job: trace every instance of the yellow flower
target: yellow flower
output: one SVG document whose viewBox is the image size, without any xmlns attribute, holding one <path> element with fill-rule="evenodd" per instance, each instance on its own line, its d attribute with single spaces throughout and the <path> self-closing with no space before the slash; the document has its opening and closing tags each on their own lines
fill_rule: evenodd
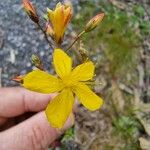
<svg viewBox="0 0 150 150">
<path fill-rule="evenodd" d="M 51 10 L 48 8 L 47 10 L 49 19 L 52 25 L 54 32 L 54 37 L 55 41 L 57 44 L 61 44 L 61 43 L 63 39 L 64 33 L 69 22 L 70 22 L 72 15 L 72 8 L 71 6 L 66 4 L 62 5 L 61 3 L 58 3 L 56 6 L 55 10 Z"/>
<path fill-rule="evenodd" d="M 103 102 L 103 100 L 93 92 L 92 92 L 88 86 L 87 86 L 85 81 L 90 80 L 93 78 L 94 74 L 94 68 L 95 68 L 92 62 L 90 61 L 84 63 L 78 66 L 72 70 L 72 60 L 63 50 L 59 49 L 55 49 L 54 51 L 53 58 L 54 67 L 58 77 L 53 76 L 43 71 L 39 70 L 35 70 L 29 73 L 23 77 L 23 86 L 28 89 L 34 91 L 44 93 L 46 94 L 56 92 L 60 93 L 55 97 L 55 98 L 51 100 L 46 109 L 46 115 L 51 125 L 56 128 L 62 128 L 72 110 L 74 102 L 74 94 L 75 94 L 83 105 L 90 110 L 94 111 L 95 110 L 100 108 Z"/>
</svg>

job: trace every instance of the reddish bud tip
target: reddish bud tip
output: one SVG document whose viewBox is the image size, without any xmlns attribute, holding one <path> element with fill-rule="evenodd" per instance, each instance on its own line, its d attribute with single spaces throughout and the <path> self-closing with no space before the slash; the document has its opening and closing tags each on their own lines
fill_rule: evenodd
<svg viewBox="0 0 150 150">
<path fill-rule="evenodd" d="M 31 0 L 23 0 L 23 6 L 27 14 L 29 15 L 30 19 L 36 23 L 40 22 L 39 21 L 39 18 L 37 14 L 36 10 L 30 1 Z"/>
<path fill-rule="evenodd" d="M 19 83 L 23 83 L 23 77 L 24 76 L 21 75 L 17 76 L 11 79 L 14 81 L 18 82 Z"/>
<path fill-rule="evenodd" d="M 96 28 L 101 21 L 102 21 L 104 17 L 104 13 L 100 13 L 98 14 L 91 19 L 86 25 L 85 27 L 85 31 L 88 32 Z"/>
</svg>

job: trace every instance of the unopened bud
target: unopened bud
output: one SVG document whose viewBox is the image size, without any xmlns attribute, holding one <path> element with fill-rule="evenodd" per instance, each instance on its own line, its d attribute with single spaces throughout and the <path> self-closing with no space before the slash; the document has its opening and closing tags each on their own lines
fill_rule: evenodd
<svg viewBox="0 0 150 150">
<path fill-rule="evenodd" d="M 33 54 L 31 57 L 32 63 L 33 63 L 35 67 L 40 68 L 38 69 L 43 70 L 42 64 L 40 59 L 37 55 Z"/>
<path fill-rule="evenodd" d="M 79 52 L 82 58 L 83 63 L 84 62 L 88 60 L 88 55 L 89 55 L 87 50 L 83 48 L 81 48 L 80 47 Z"/>
<path fill-rule="evenodd" d="M 100 22 L 101 22 L 104 17 L 104 13 L 100 13 L 98 14 L 91 19 L 86 25 L 85 28 L 85 32 L 88 32 L 96 28 Z"/>
<path fill-rule="evenodd" d="M 33 22 L 38 23 L 39 22 L 39 18 L 35 8 L 34 7 L 30 1 L 31 0 L 23 0 L 23 6 L 26 12 L 30 18 Z"/>
<path fill-rule="evenodd" d="M 25 76 L 20 75 L 18 76 L 17 76 L 11 79 L 14 81 L 18 82 L 19 83 L 23 83 L 23 77 Z"/>
<path fill-rule="evenodd" d="M 47 22 L 46 25 L 46 30 L 45 30 L 47 34 L 51 36 L 52 38 L 54 36 L 54 32 L 49 22 Z"/>
</svg>

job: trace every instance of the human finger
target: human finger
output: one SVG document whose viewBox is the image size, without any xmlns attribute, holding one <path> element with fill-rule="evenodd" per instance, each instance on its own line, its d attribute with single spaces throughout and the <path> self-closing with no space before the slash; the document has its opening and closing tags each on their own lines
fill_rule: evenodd
<svg viewBox="0 0 150 150">
<path fill-rule="evenodd" d="M 44 112 L 41 112 L 14 127 L 11 128 L 5 131 L 0 133 L 0 149 L 3 150 L 9 149 L 14 150 L 18 149 L 21 150 L 44 150 L 59 136 L 63 133 L 63 131 L 67 129 L 73 125 L 73 118 L 71 114 L 67 121 L 62 130 L 59 130 L 51 127 L 48 122 L 46 118 L 46 116 Z"/>
<path fill-rule="evenodd" d="M 21 88 L 0 88 L 0 116 L 4 118 L 5 117 L 13 117 L 24 113 L 25 112 L 31 111 L 36 112 L 40 111 L 45 109 L 50 99 L 52 99 L 53 94 L 43 94 L 34 92 Z"/>
</svg>

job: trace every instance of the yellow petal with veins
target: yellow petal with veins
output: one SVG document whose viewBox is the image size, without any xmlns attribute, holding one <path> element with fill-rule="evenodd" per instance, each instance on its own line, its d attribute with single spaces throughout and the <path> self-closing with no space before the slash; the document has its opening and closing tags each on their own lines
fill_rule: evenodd
<svg viewBox="0 0 150 150">
<path fill-rule="evenodd" d="M 96 110 L 100 108 L 102 106 L 103 102 L 102 98 L 101 98 L 94 93 L 94 92 L 90 90 L 88 86 L 83 83 L 77 83 L 79 84 L 75 86 L 73 90 L 73 91 L 76 95 L 81 103 L 88 109 L 92 111 Z"/>
<path fill-rule="evenodd" d="M 71 71 L 72 67 L 72 60 L 63 50 L 59 49 L 55 49 L 53 55 L 53 61 L 55 70 L 57 74 L 60 78 L 62 78 L 69 75 Z"/>
<path fill-rule="evenodd" d="M 45 112 L 49 122 L 50 123 L 52 127 L 59 128 L 59 129 L 62 128 L 67 120 L 67 119 L 72 111 L 74 100 L 73 93 L 68 89 L 64 89 L 62 92 L 53 99 L 50 102 L 47 107 Z"/>
<path fill-rule="evenodd" d="M 84 63 L 80 65 L 79 65 L 72 71 L 71 75 L 71 79 L 74 81 L 86 81 L 92 79 L 94 75 L 94 72 L 95 68 L 93 62 L 89 61 Z"/>
<path fill-rule="evenodd" d="M 61 89 L 62 91 L 63 86 L 61 82 L 62 81 L 53 76 L 43 71 L 39 70 L 34 70 L 23 77 L 23 84 L 22 84 L 25 88 L 30 90 L 33 91 L 39 92 L 42 93 L 47 94 L 60 91 Z"/>
</svg>

